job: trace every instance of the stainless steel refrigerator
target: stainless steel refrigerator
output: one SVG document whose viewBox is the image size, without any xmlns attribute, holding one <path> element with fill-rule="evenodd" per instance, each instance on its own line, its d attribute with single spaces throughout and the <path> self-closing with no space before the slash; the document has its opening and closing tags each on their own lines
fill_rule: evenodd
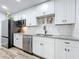
<svg viewBox="0 0 79 59">
<path fill-rule="evenodd" d="M 13 33 L 15 32 L 16 28 L 15 22 L 12 20 L 4 20 L 5 21 L 2 21 L 1 33 L 2 32 L 1 36 L 2 34 L 1 39 L 1 44 L 3 47 L 10 48 L 13 46 Z"/>
</svg>

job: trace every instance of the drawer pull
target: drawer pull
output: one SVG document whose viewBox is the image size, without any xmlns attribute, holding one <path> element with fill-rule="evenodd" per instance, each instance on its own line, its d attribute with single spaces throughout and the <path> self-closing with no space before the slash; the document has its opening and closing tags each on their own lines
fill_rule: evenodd
<svg viewBox="0 0 79 59">
<path fill-rule="evenodd" d="M 67 51 L 66 47 L 65 50 L 66 51 Z"/>
<path fill-rule="evenodd" d="M 15 39 L 18 40 L 18 39 L 19 38 Z"/>
<path fill-rule="evenodd" d="M 40 45 L 43 45 L 43 43 L 40 43 Z"/>
<path fill-rule="evenodd" d="M 66 44 L 70 44 L 70 42 L 63 42 Z"/>
<path fill-rule="evenodd" d="M 68 53 L 70 50 L 71 49 L 68 49 Z"/>
<path fill-rule="evenodd" d="M 63 19 L 62 22 L 65 22 Z"/>
</svg>

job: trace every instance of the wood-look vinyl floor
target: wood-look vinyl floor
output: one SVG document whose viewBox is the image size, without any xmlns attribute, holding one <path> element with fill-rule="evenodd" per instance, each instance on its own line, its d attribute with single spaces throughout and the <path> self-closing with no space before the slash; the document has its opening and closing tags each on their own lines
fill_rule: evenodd
<svg viewBox="0 0 79 59">
<path fill-rule="evenodd" d="M 34 56 L 24 52 L 22 50 L 12 47 L 14 48 L 9 49 L 3 48 L 5 47 L 0 47 L 0 59 L 41 59 Z"/>
</svg>

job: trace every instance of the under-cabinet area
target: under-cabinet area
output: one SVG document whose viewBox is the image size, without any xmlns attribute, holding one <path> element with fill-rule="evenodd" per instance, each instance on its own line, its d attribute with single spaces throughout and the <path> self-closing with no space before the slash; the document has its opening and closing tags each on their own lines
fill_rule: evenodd
<svg viewBox="0 0 79 59">
<path fill-rule="evenodd" d="M 45 15 L 37 17 L 36 16 L 37 20 L 37 24 L 39 25 L 48 24 L 53 24 L 53 23 L 55 19 L 55 14 L 48 14 L 50 15 Z"/>
</svg>

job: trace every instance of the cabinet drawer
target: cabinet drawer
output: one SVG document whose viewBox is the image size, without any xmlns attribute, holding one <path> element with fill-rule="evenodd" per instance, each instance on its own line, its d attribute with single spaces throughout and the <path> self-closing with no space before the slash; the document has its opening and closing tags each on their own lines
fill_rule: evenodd
<svg viewBox="0 0 79 59">
<path fill-rule="evenodd" d="M 73 47 L 79 47 L 79 42 L 77 41 L 68 41 L 68 40 L 64 42 L 66 45 Z"/>
<path fill-rule="evenodd" d="M 63 40 L 58 39 L 54 42 L 58 45 L 61 44 L 62 45 L 74 47 L 79 47 L 79 41 L 75 41 Z"/>
</svg>

